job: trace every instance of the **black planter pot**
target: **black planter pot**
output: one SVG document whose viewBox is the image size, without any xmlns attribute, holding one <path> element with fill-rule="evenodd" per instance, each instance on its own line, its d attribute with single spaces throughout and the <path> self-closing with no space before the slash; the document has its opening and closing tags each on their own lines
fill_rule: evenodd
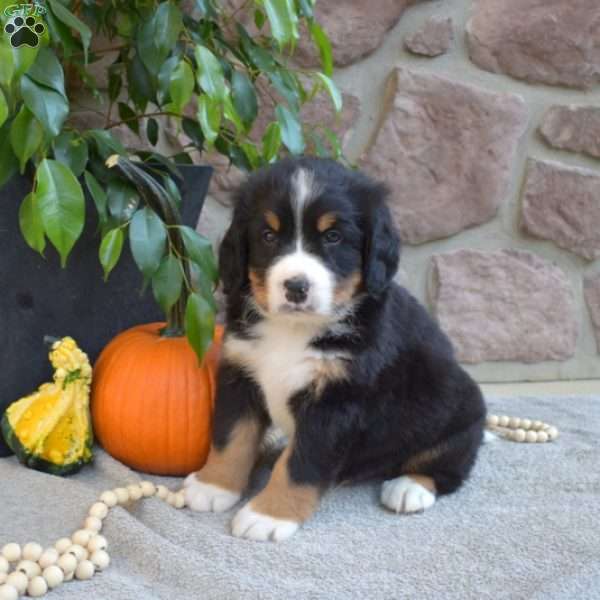
<svg viewBox="0 0 600 600">
<path fill-rule="evenodd" d="M 60 336 L 71 335 L 93 361 L 108 341 L 118 333 L 136 324 L 164 320 L 164 316 L 154 300 L 150 289 L 140 295 L 142 277 L 131 256 L 129 245 L 125 243 L 120 261 L 105 284 L 98 256 L 99 244 L 96 215 L 90 200 L 86 202 L 86 221 L 83 234 L 74 247 L 65 269 L 60 268 L 58 256 L 54 249 L 47 246 L 45 259 L 28 247 L 22 237 L 18 223 L 19 205 L 33 185 L 26 177 L 15 177 L 0 190 L 0 418 L 10 403 L 35 390 L 40 383 L 51 379 L 52 369 L 47 359 L 48 349 L 42 340 L 45 335 Z M 183 177 L 180 187 L 183 200 L 181 210 L 183 223 L 195 228 L 202 208 L 212 172 L 212 167 L 183 165 L 179 167 Z M 0 457 L 12 454 L 0 435 Z"/>
</svg>

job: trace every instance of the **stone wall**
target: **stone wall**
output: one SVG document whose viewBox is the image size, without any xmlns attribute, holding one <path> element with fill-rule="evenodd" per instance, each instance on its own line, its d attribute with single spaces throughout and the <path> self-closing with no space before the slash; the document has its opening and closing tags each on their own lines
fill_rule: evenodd
<svg viewBox="0 0 600 600">
<path fill-rule="evenodd" d="M 330 34 L 338 67 L 335 79 L 345 94 L 346 108 L 336 127 L 344 137 L 347 155 L 365 170 L 386 181 L 392 190 L 392 210 L 405 243 L 399 280 L 430 308 L 452 339 L 466 368 L 480 381 L 511 381 L 600 377 L 600 57 L 600 2 L 596 0 L 375 0 L 318 0 L 317 11 Z M 198 228 L 218 243 L 229 217 L 228 193 L 240 175 L 221 167 Z M 307 67 L 316 64 L 313 49 L 301 43 L 299 61 Z M 316 118 L 324 113 L 318 105 L 310 115 Z"/>
</svg>

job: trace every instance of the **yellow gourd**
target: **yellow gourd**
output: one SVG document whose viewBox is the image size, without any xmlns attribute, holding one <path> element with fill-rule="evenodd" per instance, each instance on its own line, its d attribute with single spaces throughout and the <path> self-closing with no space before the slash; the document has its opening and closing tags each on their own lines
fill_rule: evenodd
<svg viewBox="0 0 600 600">
<path fill-rule="evenodd" d="M 29 467 L 59 475 L 71 474 L 92 460 L 92 447 L 93 439 L 89 409 L 89 392 L 92 370 L 87 356 L 69 336 L 53 343 L 49 358 L 55 370 L 53 382 L 42 384 L 37 391 L 11 404 L 4 414 L 1 425 L 6 442 L 22 463 Z"/>
</svg>

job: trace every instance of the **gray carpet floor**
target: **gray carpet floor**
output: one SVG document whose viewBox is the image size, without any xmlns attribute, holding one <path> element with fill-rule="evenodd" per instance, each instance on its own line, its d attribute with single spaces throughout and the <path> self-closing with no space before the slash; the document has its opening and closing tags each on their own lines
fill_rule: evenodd
<svg viewBox="0 0 600 600">
<path fill-rule="evenodd" d="M 472 478 L 458 494 L 441 499 L 427 513 L 401 517 L 382 510 L 378 501 L 379 485 L 365 485 L 340 488 L 327 495 L 318 514 L 289 540 L 279 544 L 238 540 L 228 533 L 232 512 L 218 515 L 178 511 L 155 499 L 143 500 L 127 508 L 113 508 L 102 531 L 109 540 L 112 563 L 106 571 L 85 582 L 70 581 L 48 595 L 48 600 L 253 599 L 500 599 L 573 600 L 600 599 L 600 397 L 488 399 L 490 411 L 540 419 L 558 425 L 562 436 L 553 444 L 529 445 L 497 440 L 484 446 Z M 87 508 L 104 489 L 138 481 L 140 477 L 99 450 L 94 465 L 67 480 L 24 469 L 14 458 L 0 459 L 0 546 L 9 541 L 50 543 L 79 527 Z M 149 478 L 173 488 L 181 486 L 181 479 Z M 257 473 L 257 482 L 264 480 L 266 472 Z"/>
</svg>

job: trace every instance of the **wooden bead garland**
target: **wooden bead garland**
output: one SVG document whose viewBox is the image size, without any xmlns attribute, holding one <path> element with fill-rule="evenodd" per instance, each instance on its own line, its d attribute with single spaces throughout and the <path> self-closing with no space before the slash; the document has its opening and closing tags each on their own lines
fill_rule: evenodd
<svg viewBox="0 0 600 600">
<path fill-rule="evenodd" d="M 186 505 L 183 490 L 174 493 L 162 485 L 156 486 L 151 482 L 145 481 L 138 484 L 134 484 L 101 493 L 100 499 L 91 506 L 82 528 L 77 530 L 70 538 L 61 538 L 52 546 L 45 549 L 37 543 L 29 542 L 22 547 L 15 543 L 6 544 L 0 550 L 0 600 L 16 600 L 26 593 L 32 597 L 40 597 L 65 582 L 73 579 L 86 580 L 109 566 L 110 557 L 107 551 L 108 543 L 105 537 L 100 534 L 103 522 L 111 508 L 143 498 L 156 496 L 176 508 L 182 508 Z M 14 567 L 11 573 L 11 563 Z"/>
<path fill-rule="evenodd" d="M 496 433 L 509 440 L 517 442 L 534 443 L 542 443 L 553 441 L 558 437 L 559 433 L 556 427 L 538 420 L 522 419 L 515 417 L 492 415 L 487 415 L 486 428 Z"/>
</svg>

